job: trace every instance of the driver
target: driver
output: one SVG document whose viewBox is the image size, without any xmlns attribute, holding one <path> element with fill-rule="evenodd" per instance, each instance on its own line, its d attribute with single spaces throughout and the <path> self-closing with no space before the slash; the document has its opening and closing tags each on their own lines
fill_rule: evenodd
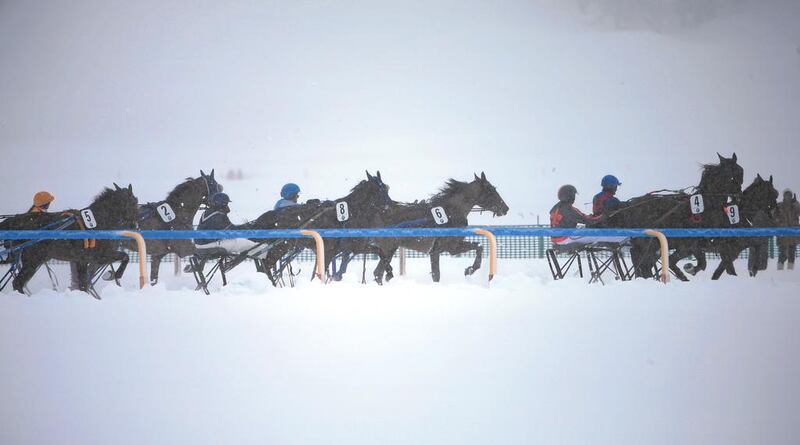
<svg viewBox="0 0 800 445">
<path fill-rule="evenodd" d="M 205 210 L 198 225 L 197 230 L 227 230 L 234 227 L 228 216 L 230 209 L 228 205 L 231 201 L 228 195 L 224 193 L 216 193 L 209 198 L 209 208 Z M 198 250 L 218 248 L 234 254 L 244 252 L 258 245 L 256 243 L 244 238 L 236 238 L 232 239 L 195 239 L 195 245 Z"/>
<path fill-rule="evenodd" d="M 598 216 L 588 216 L 573 206 L 578 192 L 574 186 L 568 184 L 560 187 L 557 193 L 559 201 L 550 211 L 551 228 L 564 228 L 573 229 L 578 227 L 578 223 L 588 226 L 592 226 L 602 221 L 602 217 Z M 607 237 L 585 236 L 561 236 L 557 237 L 552 237 L 552 243 L 559 246 L 576 245 L 582 245 L 600 243 L 622 243 L 626 241 L 627 237 Z"/>
</svg>

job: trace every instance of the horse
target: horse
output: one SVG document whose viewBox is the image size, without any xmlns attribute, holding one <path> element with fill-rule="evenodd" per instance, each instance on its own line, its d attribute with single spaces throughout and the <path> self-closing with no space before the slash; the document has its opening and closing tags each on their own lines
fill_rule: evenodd
<svg viewBox="0 0 800 445">
<path fill-rule="evenodd" d="M 265 212 L 254 221 L 238 227 L 246 229 L 297 229 L 367 228 L 379 226 L 382 216 L 392 201 L 388 194 L 389 188 L 382 180 L 380 172 L 373 176 L 367 171 L 367 179 L 359 182 L 345 197 L 332 201 L 311 200 L 307 203 Z M 271 272 L 276 264 L 289 252 L 295 249 L 313 248 L 313 241 L 302 239 L 272 240 L 252 239 L 256 242 L 271 245 L 261 266 L 257 263 L 257 270 L 267 274 L 273 285 L 277 285 L 277 278 Z M 367 238 L 338 238 L 325 240 L 325 266 L 327 270 L 336 254 L 347 252 L 356 254 L 374 252 Z"/>
<path fill-rule="evenodd" d="M 507 215 L 509 208 L 492 184 L 487 180 L 484 171 L 479 177 L 476 173 L 472 182 L 463 182 L 450 178 L 439 192 L 427 200 L 410 203 L 395 203 L 384 213 L 383 222 L 388 227 L 466 227 L 468 223 L 468 215 L 476 206 L 482 211 L 490 211 L 495 216 Z M 480 243 L 466 241 L 464 237 L 421 237 L 417 238 L 403 237 L 399 238 L 381 238 L 374 241 L 381 254 L 381 258 L 373 274 L 376 282 L 381 284 L 385 273 L 387 282 L 393 278 L 390 263 L 398 247 L 407 248 L 430 255 L 432 280 L 437 283 L 440 279 L 439 257 L 441 253 L 446 252 L 455 255 L 475 251 L 475 259 L 473 264 L 465 269 L 465 275 L 471 275 L 481 267 L 483 249 Z"/>
<path fill-rule="evenodd" d="M 216 181 L 213 168 L 208 176 L 200 169 L 200 177 L 187 179 L 172 190 L 163 201 L 148 203 L 141 206 L 139 212 L 139 227 L 143 230 L 193 230 L 193 220 L 201 205 L 208 204 L 208 199 L 211 195 L 223 191 L 223 186 Z M 173 253 L 182 258 L 194 254 L 195 248 L 193 241 L 186 239 L 165 240 L 157 239 L 147 240 L 147 249 L 152 261 L 151 265 L 150 284 L 154 286 L 158 281 L 160 263 L 165 255 Z M 133 245 L 129 249 L 136 249 Z"/>
<path fill-rule="evenodd" d="M 133 193 L 132 186 L 122 188 L 114 184 L 115 189 L 105 188 L 88 207 L 80 210 L 75 209 L 54 213 L 39 213 L 19 215 L 3 222 L 1 230 L 84 230 L 88 228 L 99 230 L 133 230 L 137 228 L 138 200 Z M 34 242 L 23 249 L 22 256 L 22 267 L 13 281 L 13 289 L 25 294 L 24 287 L 40 266 L 50 259 L 76 262 L 80 289 L 99 299 L 99 295 L 95 291 L 89 278 L 89 265 L 109 264 L 117 261 L 121 263 L 114 276 L 117 280 L 121 278 L 129 261 L 128 254 L 121 250 L 119 240 L 54 240 L 48 239 Z"/>
<path fill-rule="evenodd" d="M 772 175 L 768 180 L 764 180 L 759 173 L 751 185 L 744 190 L 740 198 L 733 201 L 728 205 L 717 210 L 721 217 L 728 220 L 728 228 L 749 228 L 756 227 L 756 221 L 768 221 L 777 207 L 778 192 L 774 187 Z M 720 253 L 721 262 L 712 275 L 713 280 L 719 279 L 723 272 L 737 276 L 733 262 L 738 258 L 741 251 L 750 247 L 758 248 L 763 243 L 759 238 L 747 237 L 719 237 L 717 238 L 702 238 L 694 240 L 684 238 L 670 241 L 670 246 L 674 245 L 677 249 L 670 257 L 670 264 L 675 263 L 686 256 L 686 249 L 682 248 L 684 244 L 689 244 L 693 252 L 699 251 L 699 255 L 703 257 L 702 263 L 705 264 L 705 252 L 711 252 Z M 684 269 L 693 275 L 705 268 L 688 265 Z M 750 275 L 755 276 L 758 270 L 752 269 Z"/>
<path fill-rule="evenodd" d="M 690 190 L 653 192 L 624 202 L 615 210 L 603 215 L 603 220 L 598 226 L 621 228 L 718 228 L 728 226 L 727 218 L 719 212 L 713 211 L 726 205 L 729 199 L 740 197 L 743 180 L 743 169 L 738 164 L 735 152 L 730 159 L 718 154 L 719 164 L 703 164 L 700 184 Z M 636 277 L 652 278 L 657 258 L 655 254 L 657 246 L 652 239 L 634 238 L 631 241 L 631 254 Z M 704 261 L 705 257 L 701 255 L 697 244 L 699 240 L 695 239 L 684 244 L 684 249 Z M 676 262 L 670 261 L 670 268 L 679 280 L 689 280 L 678 268 Z M 706 267 L 703 262 L 700 267 Z"/>
</svg>

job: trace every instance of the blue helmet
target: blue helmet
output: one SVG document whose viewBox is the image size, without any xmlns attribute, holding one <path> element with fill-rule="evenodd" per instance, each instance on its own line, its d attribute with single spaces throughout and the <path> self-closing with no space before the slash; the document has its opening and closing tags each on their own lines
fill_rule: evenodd
<svg viewBox="0 0 800 445">
<path fill-rule="evenodd" d="M 229 196 L 225 193 L 218 192 L 212 195 L 209 199 L 209 204 L 213 207 L 221 207 L 226 205 L 231 202 Z"/>
<path fill-rule="evenodd" d="M 300 188 L 297 184 L 291 183 L 286 183 L 281 189 L 280 194 L 282 198 L 287 199 L 291 198 L 295 196 L 300 193 Z"/>
<path fill-rule="evenodd" d="M 618 186 L 622 185 L 622 184 L 615 175 L 607 175 L 602 178 L 601 182 L 601 186 L 605 187 L 610 186 Z"/>
</svg>

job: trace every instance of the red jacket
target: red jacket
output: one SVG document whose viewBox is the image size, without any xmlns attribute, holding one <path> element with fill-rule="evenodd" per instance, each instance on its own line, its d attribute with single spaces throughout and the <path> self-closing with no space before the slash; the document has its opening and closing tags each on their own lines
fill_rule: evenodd
<svg viewBox="0 0 800 445">
<path fill-rule="evenodd" d="M 563 202 L 559 202 L 550 210 L 550 224 L 552 228 L 576 228 L 578 223 L 590 225 L 595 223 L 601 219 L 598 217 L 593 217 L 586 215 L 569 203 Z M 561 243 L 569 237 L 552 237 L 552 243 Z"/>
</svg>

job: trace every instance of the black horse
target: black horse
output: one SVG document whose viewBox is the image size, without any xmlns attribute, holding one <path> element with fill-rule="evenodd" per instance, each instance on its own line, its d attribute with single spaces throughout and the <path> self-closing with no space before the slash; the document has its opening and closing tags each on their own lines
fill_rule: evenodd
<svg viewBox="0 0 800 445">
<path fill-rule="evenodd" d="M 379 226 L 384 213 L 392 201 L 388 194 L 389 186 L 384 183 L 379 172 L 374 176 L 366 171 L 367 179 L 358 183 L 347 196 L 333 201 L 325 201 L 311 200 L 307 203 L 265 212 L 254 221 L 239 227 L 245 229 L 319 229 L 348 228 L 367 228 Z M 313 241 L 308 239 L 296 239 L 276 240 L 254 239 L 254 241 L 271 246 L 261 266 L 257 262 L 257 270 L 268 274 L 273 285 L 277 285 L 278 277 L 272 274 L 272 270 L 281 270 L 276 266 L 287 253 L 304 248 L 314 248 Z M 341 253 L 370 253 L 374 251 L 367 238 L 325 239 L 325 266 L 327 270 L 334 258 Z"/>
<path fill-rule="evenodd" d="M 762 240 L 752 237 L 718 237 L 716 238 L 701 238 L 697 239 L 681 238 L 670 240 L 670 246 L 676 249 L 670 256 L 670 265 L 675 264 L 690 254 L 694 254 L 701 266 L 686 265 L 685 270 L 693 275 L 705 268 L 705 254 L 709 252 L 718 253 L 722 260 L 712 275 L 713 280 L 718 280 L 724 271 L 733 276 L 737 275 L 733 263 L 744 249 L 751 247 L 758 247 Z M 773 213 L 777 206 L 778 191 L 774 187 L 772 175 L 768 180 L 764 180 L 759 173 L 750 186 L 745 189 L 739 199 L 732 200 L 727 206 L 710 211 L 717 211 L 719 219 L 728 220 L 727 228 L 749 228 L 756 227 L 756 221 L 770 220 Z M 758 270 L 753 270 L 750 274 L 755 275 Z"/>
<path fill-rule="evenodd" d="M 83 230 L 89 228 L 96 230 L 132 230 L 137 228 L 138 201 L 132 190 L 132 185 L 122 188 L 114 184 L 115 189 L 105 188 L 87 208 L 79 210 L 74 209 L 56 213 L 37 213 L 20 215 L 2 222 L 2 230 L 40 230 L 44 229 L 63 230 Z M 13 288 L 19 292 L 24 294 L 24 287 L 40 266 L 50 259 L 55 259 L 76 263 L 80 290 L 87 292 L 99 299 L 98 295 L 92 286 L 89 275 L 90 265 L 97 266 L 119 261 L 121 263 L 113 277 L 117 279 L 121 278 L 129 261 L 128 254 L 122 251 L 118 240 L 42 240 L 25 247 L 22 253 L 22 267 L 13 281 Z"/>
<path fill-rule="evenodd" d="M 424 201 L 412 203 L 394 203 L 382 218 L 383 226 L 402 228 L 441 227 L 466 227 L 468 223 L 468 215 L 475 208 L 492 212 L 494 216 L 502 216 L 508 213 L 509 208 L 492 184 L 487 179 L 483 171 L 479 177 L 476 173 L 472 182 L 461 182 L 451 178 L 439 193 Z M 379 249 L 381 258 L 373 273 L 376 281 L 382 283 L 385 272 L 387 282 L 393 277 L 390 262 L 396 251 L 400 246 L 430 255 L 432 277 L 434 282 L 438 282 L 440 278 L 439 256 L 444 252 L 454 255 L 475 251 L 475 259 L 473 264 L 465 269 L 465 275 L 470 275 L 480 268 L 482 259 L 482 247 L 480 243 L 466 241 L 464 237 L 421 237 L 417 238 L 404 237 L 400 238 L 379 238 L 374 243 Z"/>
<path fill-rule="evenodd" d="M 207 176 L 201 169 L 199 178 L 188 178 L 169 192 L 165 200 L 142 205 L 139 212 L 139 227 L 143 230 L 193 230 L 193 218 L 203 204 L 208 204 L 208 198 L 212 195 L 222 191 L 223 187 L 215 179 L 213 169 Z M 188 239 L 160 240 L 153 239 L 147 241 L 147 249 L 152 258 L 150 278 L 151 285 L 157 284 L 160 264 L 164 256 L 172 252 L 182 258 L 194 254 L 195 248 L 193 241 Z"/>
<path fill-rule="evenodd" d="M 717 210 L 727 205 L 728 201 L 740 197 L 743 180 L 743 168 L 737 164 L 737 157 L 735 153 L 729 159 L 718 154 L 719 164 L 703 164 L 700 184 L 690 192 L 682 191 L 665 193 L 657 192 L 634 198 L 624 203 L 617 209 L 605 215 L 601 226 L 620 228 L 720 228 L 729 226 L 727 218 Z M 653 239 L 633 238 L 631 242 L 631 253 L 636 277 L 652 278 L 655 269 L 657 244 Z M 685 243 L 684 250 L 704 261 L 699 249 L 699 238 Z M 678 267 L 676 262 L 671 261 L 670 268 L 679 279 L 688 280 Z M 698 267 L 706 267 L 703 263 Z"/>
</svg>

